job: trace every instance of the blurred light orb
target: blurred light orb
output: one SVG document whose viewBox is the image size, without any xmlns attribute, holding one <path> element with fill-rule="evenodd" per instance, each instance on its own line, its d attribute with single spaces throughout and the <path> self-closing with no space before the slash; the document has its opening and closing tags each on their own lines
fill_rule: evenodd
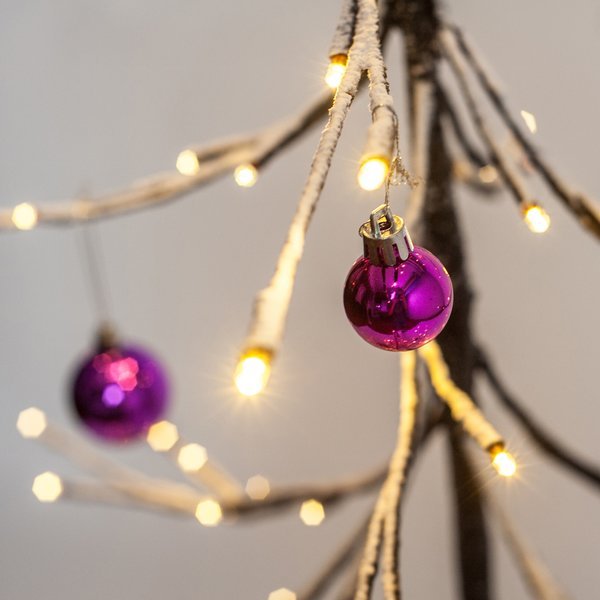
<svg viewBox="0 0 600 600">
<path fill-rule="evenodd" d="M 185 472 L 192 472 L 199 471 L 204 466 L 208 459 L 206 448 L 196 443 L 190 443 L 180 448 L 177 458 L 178 466 Z"/>
<path fill-rule="evenodd" d="M 317 500 L 311 499 L 303 502 L 300 509 L 299 516 L 303 523 L 308 526 L 319 526 L 325 518 L 325 512 L 323 504 Z"/>
<path fill-rule="evenodd" d="M 197 153 L 190 149 L 186 149 L 179 153 L 176 162 L 176 167 L 179 173 L 183 175 L 190 176 L 197 174 L 199 170 L 200 165 Z"/>
<path fill-rule="evenodd" d="M 166 452 L 172 449 L 179 440 L 179 435 L 176 425 L 168 421 L 164 420 L 156 423 L 151 426 L 148 431 L 146 437 L 147 442 L 152 449 L 157 452 Z"/>
<path fill-rule="evenodd" d="M 529 230 L 535 233 L 544 233 L 549 229 L 551 222 L 550 216 L 549 215 L 544 208 L 537 204 L 533 203 L 526 206 L 523 210 L 523 218 Z"/>
<path fill-rule="evenodd" d="M 35 477 L 32 486 L 32 492 L 40 502 L 54 502 L 60 497 L 63 492 L 63 486 L 60 477 L 53 472 L 47 471 Z"/>
<path fill-rule="evenodd" d="M 34 206 L 28 203 L 21 203 L 13 208 L 11 216 L 11 219 L 16 228 L 20 230 L 31 230 L 37 225 L 38 219 L 38 211 Z"/>
<path fill-rule="evenodd" d="M 264 477 L 260 475 L 256 475 L 249 478 L 245 487 L 246 494 L 253 500 L 257 500 L 258 501 L 263 500 L 270 494 L 270 485 L 268 480 Z"/>
<path fill-rule="evenodd" d="M 222 510 L 220 504 L 216 501 L 212 499 L 206 499 L 198 503 L 196 508 L 195 515 L 196 519 L 204 526 L 211 527 L 218 525 L 222 519 Z"/>
<path fill-rule="evenodd" d="M 44 412 L 39 409 L 34 407 L 31 407 L 20 412 L 16 424 L 17 429 L 24 438 L 38 438 L 43 433 L 47 426 L 47 420 Z"/>
<path fill-rule="evenodd" d="M 286 588 L 279 588 L 268 595 L 268 600 L 297 600 L 296 594 L 290 590 Z"/>
<path fill-rule="evenodd" d="M 243 187 L 250 187 L 254 186 L 258 178 L 258 172 L 255 166 L 249 163 L 240 165 L 235 169 L 234 174 L 234 179 L 238 186 Z"/>
</svg>

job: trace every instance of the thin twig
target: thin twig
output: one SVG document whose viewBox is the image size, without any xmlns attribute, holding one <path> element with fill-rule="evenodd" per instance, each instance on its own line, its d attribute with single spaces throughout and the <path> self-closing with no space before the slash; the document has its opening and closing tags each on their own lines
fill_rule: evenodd
<svg viewBox="0 0 600 600">
<path fill-rule="evenodd" d="M 59 500 L 68 500 L 83 503 L 98 504 L 122 508 L 130 508 L 138 510 L 146 510 L 162 512 L 174 516 L 183 516 L 188 517 L 193 516 L 197 503 L 201 499 L 201 495 L 193 502 L 182 502 L 181 496 L 146 494 L 141 498 L 141 490 L 137 489 L 132 493 L 120 491 L 101 483 L 79 481 L 61 478 L 62 490 Z"/>
<path fill-rule="evenodd" d="M 179 462 L 179 456 L 182 449 L 190 443 L 180 436 L 173 446 L 169 450 L 164 453 L 167 458 L 181 470 L 188 479 L 193 482 L 201 485 L 217 496 L 218 500 L 234 502 L 243 499 L 245 495 L 242 485 L 219 464 L 211 457 L 207 455 L 204 463 L 197 470 L 187 471 L 182 468 Z"/>
<path fill-rule="evenodd" d="M 416 382 L 416 353 L 408 352 L 401 355 L 401 387 L 400 394 L 401 398 L 398 437 L 398 446 L 390 464 L 390 468 L 388 478 L 389 494 L 384 523 L 384 532 L 382 552 L 382 583 L 384 591 L 384 595 L 387 600 L 398 600 L 402 597 L 399 560 L 400 540 L 400 516 L 401 502 L 406 481 L 406 475 L 410 462 L 411 452 L 414 444 L 416 423 L 417 419 L 418 398 Z"/>
<path fill-rule="evenodd" d="M 343 571 L 357 554 L 362 543 L 369 523 L 371 511 L 366 518 L 362 520 L 359 526 L 342 544 L 328 563 L 322 569 L 313 581 L 302 591 L 297 596 L 298 600 L 316 600 L 323 595 L 335 580 L 339 573 Z"/>
<path fill-rule="evenodd" d="M 465 155 L 476 168 L 480 168 L 489 165 L 490 161 L 476 148 L 469 138 L 456 108 L 453 104 L 447 91 L 438 78 L 435 85 L 440 101 L 440 106 L 443 112 L 447 117 L 452 129 L 454 136 L 461 147 Z"/>
<path fill-rule="evenodd" d="M 422 224 L 418 221 L 424 216 L 424 206 L 427 190 L 428 162 L 428 150 L 429 131 L 431 123 L 432 97 L 432 82 L 428 79 L 417 79 L 411 78 L 409 87 L 410 99 L 410 131 L 411 139 L 410 146 L 411 172 L 416 183 L 412 187 L 407 212 L 407 225 L 414 230 L 418 237 Z"/>
<path fill-rule="evenodd" d="M 486 353 L 478 348 L 477 366 L 484 374 L 497 397 L 518 421 L 533 440 L 544 453 L 558 464 L 570 472 L 580 476 L 593 485 L 600 487 L 600 468 L 576 456 L 560 442 L 539 425 L 537 421 L 522 404 L 506 387 Z"/>
<path fill-rule="evenodd" d="M 515 138 L 520 144 L 528 159 L 549 187 L 586 229 L 596 237 L 600 239 L 600 207 L 591 198 L 580 192 L 574 192 L 545 161 L 538 151 L 523 133 L 521 129 L 509 111 L 507 103 L 502 94 L 498 85 L 494 80 L 475 50 L 458 27 L 449 25 L 446 30 L 452 33 L 458 44 L 459 49 L 472 68 L 482 87 L 500 116 Z"/>
<path fill-rule="evenodd" d="M 399 544 L 397 537 L 398 515 L 401 494 L 410 464 L 411 449 L 422 441 L 414 438 L 416 423 L 415 415 L 417 403 L 416 390 L 414 382 L 415 364 L 415 355 L 411 351 L 403 360 L 400 412 L 400 419 L 395 450 L 391 459 L 387 477 L 381 489 L 370 521 L 363 552 L 357 575 L 355 595 L 355 600 L 368 600 L 371 596 L 373 583 L 376 572 L 384 534 L 383 558 L 385 571 L 383 585 L 386 599 L 399 597 L 399 579 L 397 573 L 397 555 Z M 405 375 L 409 380 L 404 380 Z"/>
<path fill-rule="evenodd" d="M 484 118 L 466 75 L 464 63 L 456 47 L 455 39 L 448 30 L 442 30 L 439 34 L 440 44 L 444 51 L 444 55 L 451 67 L 476 128 L 487 148 L 492 164 L 498 169 L 499 173 L 518 204 L 522 207 L 530 202 L 530 195 L 521 177 L 508 160 L 504 154 L 499 143 L 497 143 L 488 124 Z"/>
<path fill-rule="evenodd" d="M 366 493 L 379 485 L 385 478 L 387 467 L 380 467 L 367 474 L 326 484 L 313 484 L 315 483 L 274 488 L 264 500 L 252 500 L 246 499 L 236 502 L 223 504 L 224 511 L 241 516 L 265 513 L 269 513 L 286 508 L 304 500 L 314 499 L 325 505 L 330 506 L 355 494 Z"/>
<path fill-rule="evenodd" d="M 485 507 L 491 512 L 493 517 L 492 521 L 498 525 L 508 549 L 521 575 L 526 586 L 534 599 L 539 600 L 568 600 L 570 597 L 553 577 L 549 569 L 534 552 L 521 534 L 519 529 L 514 523 L 509 515 L 495 499 L 493 494 L 487 491 L 487 484 L 483 481 L 482 472 L 473 467 L 473 459 L 466 455 L 466 459 L 469 464 L 478 492 L 485 499 Z"/>
</svg>

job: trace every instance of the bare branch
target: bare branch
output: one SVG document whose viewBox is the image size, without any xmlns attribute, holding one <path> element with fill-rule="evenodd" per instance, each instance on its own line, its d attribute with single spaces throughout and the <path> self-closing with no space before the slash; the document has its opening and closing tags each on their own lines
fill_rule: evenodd
<svg viewBox="0 0 600 600">
<path fill-rule="evenodd" d="M 477 169 L 489 165 L 490 161 L 474 146 L 465 130 L 462 122 L 454 105 L 453 104 L 447 91 L 439 79 L 436 82 L 436 91 L 439 96 L 441 110 L 446 117 L 451 126 L 454 136 L 462 149 L 466 157 Z"/>
<path fill-rule="evenodd" d="M 407 473 L 415 440 L 415 432 L 419 399 L 417 391 L 416 378 L 416 353 L 408 352 L 401 355 L 401 397 L 397 448 L 391 460 L 387 484 L 389 490 L 389 494 L 384 523 L 384 535 L 382 553 L 382 581 L 385 598 L 389 600 L 399 600 L 401 596 L 401 584 L 399 558 L 400 540 L 400 512 Z"/>
<path fill-rule="evenodd" d="M 68 225 L 84 221 L 91 221 L 125 214 L 167 203 L 191 192 L 230 172 L 240 164 L 247 163 L 262 165 L 284 149 L 323 117 L 331 103 L 331 93 L 327 92 L 321 95 L 297 115 L 268 127 L 260 133 L 218 142 L 202 147 L 193 149 L 199 159 L 198 173 L 188 176 L 173 172 L 158 174 L 136 183 L 121 191 L 94 198 L 83 198 L 37 205 L 37 223 L 43 225 Z M 12 220 L 12 208 L 0 209 L 0 230 L 18 230 Z"/>
<path fill-rule="evenodd" d="M 488 356 L 482 349 L 478 349 L 478 356 L 477 367 L 482 371 L 497 397 L 518 421 L 540 449 L 544 453 L 558 464 L 572 473 L 578 475 L 594 485 L 600 487 L 600 468 L 576 456 L 559 441 L 546 431 L 511 392 L 505 386 Z"/>
<path fill-rule="evenodd" d="M 498 169 L 499 173 L 519 205 L 524 206 L 530 202 L 530 196 L 521 177 L 505 156 L 500 146 L 496 141 L 489 126 L 485 120 L 470 85 L 465 72 L 465 66 L 457 49 L 454 37 L 446 30 L 442 30 L 439 34 L 439 40 L 444 51 L 444 55 L 448 61 L 457 80 L 460 89 L 474 123 L 489 153 L 493 165 Z"/>
<path fill-rule="evenodd" d="M 547 566 L 535 554 L 523 538 L 518 529 L 503 509 L 488 496 L 487 502 L 500 526 L 505 541 L 526 585 L 535 600 L 568 600 L 569 596 L 555 580 Z"/>
<path fill-rule="evenodd" d="M 365 517 L 357 529 L 345 540 L 329 562 L 325 566 L 317 576 L 313 582 L 297 595 L 299 600 L 316 600 L 322 597 L 323 595 L 334 581 L 337 575 L 344 570 L 356 555 L 363 541 L 369 523 L 371 512 Z"/>
<path fill-rule="evenodd" d="M 502 119 L 522 148 L 530 162 L 550 188 L 578 220 L 582 226 L 600 240 L 600 208 L 597 203 L 581 192 L 574 192 L 545 161 L 538 151 L 523 133 L 516 121 L 512 116 L 498 85 L 494 81 L 473 47 L 467 40 L 459 28 L 455 26 L 447 26 L 447 31 L 451 32 L 456 41 L 461 52 L 472 68 L 485 92 Z"/>
</svg>

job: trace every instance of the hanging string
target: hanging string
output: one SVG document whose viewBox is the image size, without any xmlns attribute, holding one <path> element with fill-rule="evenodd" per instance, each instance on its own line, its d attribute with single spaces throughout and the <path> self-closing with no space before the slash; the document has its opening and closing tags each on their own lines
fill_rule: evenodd
<svg viewBox="0 0 600 600">
<path fill-rule="evenodd" d="M 398 186 L 402 184 L 408 184 L 412 189 L 418 182 L 413 178 L 405 167 L 400 154 L 400 147 L 397 114 L 392 109 L 395 125 L 394 148 L 394 153 L 385 182 L 384 201 L 385 206 L 389 208 L 389 200 L 390 186 Z"/>
<path fill-rule="evenodd" d="M 107 290 L 108 290 L 107 280 L 99 254 L 100 242 L 93 224 L 84 223 L 80 231 L 80 235 L 79 239 L 81 247 L 80 257 L 82 266 L 88 286 L 89 293 L 99 322 L 103 325 L 108 325 L 112 321 L 111 316 L 112 313 Z"/>
</svg>

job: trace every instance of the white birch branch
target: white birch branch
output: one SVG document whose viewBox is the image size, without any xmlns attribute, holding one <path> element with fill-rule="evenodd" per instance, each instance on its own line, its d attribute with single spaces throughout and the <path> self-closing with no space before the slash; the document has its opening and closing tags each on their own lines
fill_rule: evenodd
<svg viewBox="0 0 600 600">
<path fill-rule="evenodd" d="M 265 156 L 271 157 L 284 148 L 317 121 L 320 115 L 324 115 L 331 100 L 331 93 L 327 91 L 296 115 L 268 127 L 259 133 L 217 142 L 192 149 L 199 158 L 198 172 L 193 175 L 182 175 L 175 171 L 157 174 L 133 184 L 124 190 L 92 198 L 79 198 L 36 205 L 38 225 L 67 225 L 117 216 L 160 205 L 176 199 L 232 171 L 242 163 L 261 164 L 265 162 Z M 12 208 L 2 208 L 0 212 L 0 230 L 18 230 L 12 219 Z"/>
<path fill-rule="evenodd" d="M 383 554 L 384 569 L 382 581 L 386 600 L 399 598 L 399 578 L 397 572 L 397 554 L 399 545 L 398 534 L 398 509 L 408 467 L 414 435 L 416 421 L 417 397 L 415 379 L 415 367 L 416 357 L 414 352 L 407 352 L 402 358 L 402 372 L 399 426 L 396 447 L 391 459 L 386 480 L 381 488 L 368 528 L 364 549 L 358 571 L 354 599 L 359 600 L 368 600 L 371 596 L 373 580 L 377 570 L 378 562 L 382 539 L 384 535 Z"/>
<path fill-rule="evenodd" d="M 451 378 L 449 369 L 444 359 L 441 349 L 435 340 L 418 349 L 419 354 L 424 360 L 427 366 L 434 389 L 439 398 L 445 402 L 449 409 L 453 420 L 461 424 L 467 434 L 471 436 L 483 450 L 488 451 L 495 447 L 504 447 L 504 441 L 502 437 L 485 417 L 466 392 L 457 387 Z"/>
<path fill-rule="evenodd" d="M 400 546 L 400 514 L 402 494 L 405 486 L 406 476 L 414 440 L 417 410 L 419 401 L 416 383 L 416 353 L 412 352 L 402 353 L 400 359 L 401 366 L 400 415 L 398 434 L 398 445 L 391 462 L 388 478 L 389 493 L 388 504 L 385 515 L 382 554 L 382 584 L 386 600 L 400 600 L 401 594 L 399 550 Z"/>
<path fill-rule="evenodd" d="M 377 126 L 380 144 L 391 131 L 389 124 L 395 122 L 391 97 L 388 93 L 378 31 L 379 17 L 375 0 L 359 0 L 355 34 L 349 54 L 346 70 L 335 97 L 327 125 L 323 131 L 310 170 L 309 175 L 287 234 L 286 240 L 280 252 L 274 274 L 268 286 L 259 292 L 255 300 L 249 331 L 244 344 L 244 351 L 258 349 L 275 356 L 281 344 L 298 266 L 303 254 L 306 233 L 323 188 L 348 110 L 356 94 L 363 70 L 369 69 L 371 108 L 377 118 L 374 122 L 388 124 L 384 127 Z M 390 145 L 387 137 L 384 143 Z"/>
</svg>

